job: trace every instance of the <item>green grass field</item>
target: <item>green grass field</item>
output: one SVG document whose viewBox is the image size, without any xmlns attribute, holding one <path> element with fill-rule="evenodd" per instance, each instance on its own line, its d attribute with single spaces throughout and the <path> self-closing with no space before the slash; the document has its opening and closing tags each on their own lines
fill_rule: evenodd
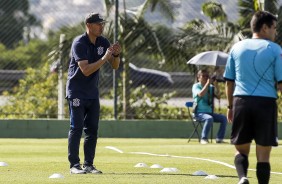
<svg viewBox="0 0 282 184">
<path fill-rule="evenodd" d="M 95 162 L 96 167 L 105 173 L 101 175 L 93 175 L 89 174 L 83 175 L 70 175 L 67 157 L 67 139 L 0 139 L 0 162 L 5 162 L 9 165 L 5 167 L 0 167 L 0 184 L 11 184 L 34 183 L 38 184 L 47 183 L 92 183 L 105 184 L 109 183 L 136 184 L 146 183 L 173 184 L 185 183 L 186 184 L 203 183 L 236 184 L 238 181 L 235 169 L 226 166 L 222 164 L 209 161 L 202 159 L 208 159 L 222 162 L 228 164 L 233 165 L 233 161 L 234 149 L 232 145 L 226 144 L 217 144 L 201 145 L 195 140 L 189 143 L 184 139 L 136 139 L 100 138 L 98 141 Z M 271 175 L 271 184 L 281 184 L 282 178 L 282 152 L 281 147 L 273 148 L 271 161 L 272 163 L 272 171 L 279 173 Z M 172 167 L 177 168 L 180 172 L 172 173 L 160 173 L 161 169 L 143 168 L 139 168 L 133 167 L 137 164 L 142 162 L 150 166 L 154 164 L 158 164 L 164 167 Z M 218 179 L 207 179 L 203 176 L 192 176 L 194 172 L 200 170 L 204 171 L 210 175 L 217 175 Z M 253 146 L 251 151 L 250 160 L 250 169 L 255 169 L 255 147 Z M 251 170 L 249 172 L 250 183 L 257 183 L 255 171 Z M 48 177 L 55 173 L 61 173 L 65 178 L 53 179 Z M 123 151 L 124 154 L 104 147 L 113 146 Z M 133 154 L 132 152 L 146 152 L 156 154 L 156 155 Z M 81 160 L 83 160 L 83 151 L 81 148 Z"/>
</svg>

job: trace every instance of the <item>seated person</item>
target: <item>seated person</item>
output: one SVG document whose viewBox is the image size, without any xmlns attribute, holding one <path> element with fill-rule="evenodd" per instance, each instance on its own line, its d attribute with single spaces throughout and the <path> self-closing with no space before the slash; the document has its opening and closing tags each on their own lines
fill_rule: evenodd
<svg viewBox="0 0 282 184">
<path fill-rule="evenodd" d="M 213 87 L 212 83 L 212 79 L 209 78 L 209 74 L 208 71 L 204 70 L 199 70 L 197 74 L 197 78 L 198 82 L 193 85 L 192 89 L 192 93 L 194 101 L 195 102 L 197 103 L 197 107 L 194 113 L 195 118 L 199 121 L 204 122 L 203 129 L 201 135 L 201 144 L 207 144 L 208 142 L 208 135 L 211 128 L 211 126 L 213 122 L 220 123 L 220 127 L 218 131 L 216 139 L 216 143 L 224 143 L 223 139 L 224 139 L 226 127 L 227 125 L 227 119 L 225 115 L 213 113 L 213 97 L 217 97 L 219 100 L 219 90 L 217 84 Z"/>
</svg>

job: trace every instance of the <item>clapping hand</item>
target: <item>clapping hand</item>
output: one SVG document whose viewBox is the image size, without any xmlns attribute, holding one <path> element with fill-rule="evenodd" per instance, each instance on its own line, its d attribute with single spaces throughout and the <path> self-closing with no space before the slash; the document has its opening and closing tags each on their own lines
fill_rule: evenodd
<svg viewBox="0 0 282 184">
<path fill-rule="evenodd" d="M 121 47 L 119 43 L 120 42 L 118 42 L 114 43 L 111 47 L 112 47 L 113 53 L 112 52 L 113 56 L 117 56 L 115 57 L 119 56 L 119 55 L 121 52 Z"/>
</svg>

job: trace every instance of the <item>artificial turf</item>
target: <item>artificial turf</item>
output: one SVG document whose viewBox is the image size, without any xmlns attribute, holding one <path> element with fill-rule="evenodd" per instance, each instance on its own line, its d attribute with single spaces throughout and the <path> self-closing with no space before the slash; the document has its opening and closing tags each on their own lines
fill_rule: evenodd
<svg viewBox="0 0 282 184">
<path fill-rule="evenodd" d="M 195 140 L 187 144 L 187 139 L 143 139 L 99 138 L 96 151 L 95 164 L 97 168 L 103 171 L 103 175 L 95 175 L 91 174 L 81 175 L 71 175 L 69 172 L 69 164 L 67 158 L 67 139 L 0 139 L 0 162 L 5 162 L 9 166 L 0 167 L 0 184 L 12 184 L 33 183 L 37 184 L 48 183 L 67 183 L 69 184 L 76 183 L 120 184 L 144 184 L 142 183 L 177 184 L 181 183 L 190 184 L 208 183 L 233 184 L 238 182 L 236 171 L 233 167 L 234 146 L 227 144 L 215 144 L 201 145 Z M 282 146 L 273 148 L 271 156 L 271 165 L 272 171 L 277 173 L 271 174 L 271 184 L 281 184 L 282 178 Z M 252 145 L 250 157 L 250 169 L 255 169 L 256 162 L 255 153 L 255 145 Z M 166 168 L 177 168 L 178 172 L 160 172 L 163 168 L 149 168 L 154 164 L 158 164 Z M 210 175 L 215 175 L 218 179 L 205 179 L 205 176 L 196 176 L 192 175 L 197 171 L 203 171 Z M 257 183 L 255 170 L 250 170 L 248 173 L 250 183 Z M 65 177 L 63 178 L 51 179 L 48 177 L 57 172 Z M 82 138 L 80 153 L 80 157 L 83 162 L 83 140 Z M 134 166 L 139 163 L 145 163 L 148 167 L 139 168 Z M 116 148 L 124 153 L 121 153 L 112 149 L 105 148 L 108 146 Z"/>
</svg>

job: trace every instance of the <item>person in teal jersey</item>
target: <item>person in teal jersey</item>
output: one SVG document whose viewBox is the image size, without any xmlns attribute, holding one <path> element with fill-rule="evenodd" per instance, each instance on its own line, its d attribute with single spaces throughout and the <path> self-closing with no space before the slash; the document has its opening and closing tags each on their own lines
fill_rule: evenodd
<svg viewBox="0 0 282 184">
<path fill-rule="evenodd" d="M 234 44 L 230 51 L 225 70 L 224 77 L 226 81 L 226 92 L 228 103 L 227 117 L 228 121 L 232 122 L 231 143 L 235 145 L 236 152 L 234 161 L 239 179 L 239 184 L 248 183 L 247 172 L 249 164 L 248 160 L 252 139 L 256 144 L 256 156 L 257 158 L 256 173 L 259 184 L 265 184 L 269 183 L 270 177 L 270 155 L 272 146 L 278 146 L 277 127 L 277 106 L 276 102 L 277 96 L 277 89 L 282 91 L 282 53 L 281 48 L 278 44 L 274 43 L 276 33 L 277 19 L 273 14 L 265 11 L 258 11 L 253 16 L 251 21 L 252 39 L 246 39 Z"/>
<path fill-rule="evenodd" d="M 213 97 L 215 96 L 219 98 L 219 91 L 217 85 L 213 85 L 210 83 L 215 82 L 217 81 L 212 81 L 214 80 L 209 77 L 209 75 L 208 71 L 204 70 L 199 70 L 197 74 L 197 76 L 198 82 L 193 85 L 192 90 L 193 97 L 194 103 L 197 103 L 196 113 L 195 111 L 194 114 L 195 118 L 199 121 L 204 122 L 204 123 L 201 135 L 201 139 L 200 143 L 203 144 L 207 144 L 208 142 L 208 135 L 210 131 L 212 124 L 215 122 L 220 124 L 216 139 L 216 143 L 224 143 L 223 139 L 224 139 L 226 128 L 227 123 L 227 119 L 224 115 L 215 113 L 213 111 Z"/>
</svg>

